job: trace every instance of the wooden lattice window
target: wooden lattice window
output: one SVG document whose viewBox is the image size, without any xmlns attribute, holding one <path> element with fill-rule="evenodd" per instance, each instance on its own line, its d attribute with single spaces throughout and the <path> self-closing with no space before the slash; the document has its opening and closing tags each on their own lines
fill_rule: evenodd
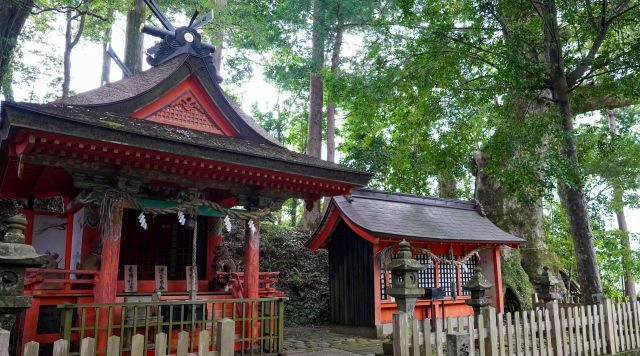
<svg viewBox="0 0 640 356">
<path fill-rule="evenodd" d="M 418 273 L 418 287 L 423 288 L 435 288 L 436 286 L 435 263 L 430 259 L 428 255 L 423 254 L 413 256 L 420 263 L 426 267 Z"/>
<path fill-rule="evenodd" d="M 460 274 L 460 285 L 463 286 L 470 280 L 474 273 L 476 268 L 478 265 L 478 261 L 475 255 L 470 258 L 470 259 L 466 261 L 465 266 L 466 264 L 466 269 L 461 267 Z M 462 295 L 471 295 L 470 291 L 462 289 Z M 461 259 L 464 256 L 460 256 Z"/>
<path fill-rule="evenodd" d="M 446 255 L 441 255 L 443 256 L 439 256 L 443 261 L 439 261 L 439 287 L 445 290 L 446 296 L 451 296 L 451 287 L 453 283 L 456 283 L 456 289 L 457 287 L 457 272 L 456 265 L 445 262 L 450 257 Z"/>
</svg>

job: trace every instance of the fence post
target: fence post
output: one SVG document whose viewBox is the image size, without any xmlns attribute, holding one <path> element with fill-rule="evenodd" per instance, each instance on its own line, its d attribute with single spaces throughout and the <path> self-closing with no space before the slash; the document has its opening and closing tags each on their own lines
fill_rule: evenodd
<svg viewBox="0 0 640 356">
<path fill-rule="evenodd" d="M 167 354 L 167 334 L 162 332 L 160 332 L 156 334 L 155 341 L 155 356 L 166 356 Z"/>
<path fill-rule="evenodd" d="M 120 337 L 116 335 L 113 335 L 108 338 L 107 345 L 107 356 L 116 356 L 120 355 Z"/>
<path fill-rule="evenodd" d="M 403 312 L 393 313 L 393 356 L 409 356 L 408 337 L 407 339 L 408 329 L 407 315 Z"/>
<path fill-rule="evenodd" d="M 71 337 L 71 331 L 73 319 L 73 308 L 70 308 L 68 304 L 62 304 L 62 323 L 61 338 L 70 341 Z"/>
<path fill-rule="evenodd" d="M 607 353 L 612 354 L 616 354 L 617 350 L 615 338 L 615 333 L 613 315 L 613 307 L 611 299 L 606 299 L 604 302 L 604 309 L 605 329 L 605 337 L 607 341 Z"/>
<path fill-rule="evenodd" d="M 32 341 L 25 344 L 24 349 L 23 356 L 38 356 L 39 352 L 39 343 Z"/>
<path fill-rule="evenodd" d="M 235 325 L 234 321 L 228 318 L 217 321 L 217 347 L 219 356 L 234 356 L 234 331 Z"/>
<path fill-rule="evenodd" d="M 208 331 L 206 330 L 201 330 L 198 337 L 198 356 L 207 356 L 209 353 L 209 345 L 210 335 Z"/>
<path fill-rule="evenodd" d="M 189 332 L 183 330 L 183 331 L 179 332 L 178 336 L 177 347 L 176 355 L 179 356 L 186 356 L 188 352 L 189 340 Z"/>
<path fill-rule="evenodd" d="M 487 307 L 482 309 L 482 313 L 485 325 L 488 332 L 489 342 L 485 342 L 485 355 L 498 356 L 498 342 L 499 344 L 498 335 L 496 321 L 496 309 L 493 307 Z"/>
<path fill-rule="evenodd" d="M 95 354 L 95 348 L 96 342 L 95 338 L 87 337 L 81 340 L 81 346 L 80 355 L 83 356 L 94 356 Z"/>
<path fill-rule="evenodd" d="M 0 329 L 0 356 L 9 356 L 10 332 L 9 331 L 2 329 Z"/>
<path fill-rule="evenodd" d="M 63 339 L 58 339 L 60 340 L 55 341 L 53 345 L 53 356 L 68 356 L 69 350 L 69 343 L 68 341 Z"/>
<path fill-rule="evenodd" d="M 555 355 L 563 355 L 562 339 L 561 335 L 562 327 L 560 321 L 559 310 L 559 306 L 557 302 L 553 301 L 546 304 L 546 307 L 549 313 L 551 321 L 551 325 L 552 347 L 554 351 Z"/>
</svg>

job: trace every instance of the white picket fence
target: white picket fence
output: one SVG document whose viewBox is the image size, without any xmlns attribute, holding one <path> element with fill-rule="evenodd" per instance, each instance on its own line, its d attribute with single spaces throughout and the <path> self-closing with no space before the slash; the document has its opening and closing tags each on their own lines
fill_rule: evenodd
<svg viewBox="0 0 640 356">
<path fill-rule="evenodd" d="M 217 350 L 213 350 L 210 344 L 211 336 L 208 330 L 202 330 L 198 335 L 197 353 L 189 353 L 190 343 L 189 332 L 183 331 L 178 334 L 176 356 L 233 356 L 235 343 L 234 338 L 234 322 L 230 319 L 224 319 L 217 322 L 216 338 Z M 144 335 L 136 334 L 131 339 L 131 350 L 129 356 L 146 356 L 148 351 L 144 349 L 145 342 Z M 167 356 L 167 333 L 159 333 L 155 335 L 154 356 Z M 94 338 L 88 337 L 81 340 L 80 356 L 96 356 L 96 342 Z M 119 336 L 113 335 L 108 338 L 106 356 L 120 356 L 120 345 L 121 341 Z M 52 356 L 68 356 L 70 348 L 67 340 L 61 339 L 54 342 Z M 0 356 L 9 356 L 10 332 L 0 329 Z M 39 356 L 39 342 L 29 342 L 24 345 L 23 356 Z"/>
<path fill-rule="evenodd" d="M 468 348 L 467 355 L 494 356 L 561 356 L 565 355 L 592 356 L 610 354 L 631 350 L 640 349 L 640 302 L 616 302 L 606 300 L 598 305 L 563 307 L 556 303 L 548 303 L 545 308 L 529 311 L 501 314 L 496 314 L 493 308 L 487 309 L 483 315 L 441 319 L 436 319 L 437 327 L 432 331 L 430 319 L 409 322 L 406 313 L 396 313 L 393 317 L 393 348 L 395 356 L 429 356 L 456 355 L 455 351 L 447 349 L 447 338 L 454 338 L 458 335 L 468 336 L 473 342 Z"/>
</svg>

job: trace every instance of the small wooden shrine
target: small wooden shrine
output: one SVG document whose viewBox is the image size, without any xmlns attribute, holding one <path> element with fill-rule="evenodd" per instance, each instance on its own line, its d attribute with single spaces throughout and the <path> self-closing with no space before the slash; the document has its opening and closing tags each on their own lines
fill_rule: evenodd
<svg viewBox="0 0 640 356">
<path fill-rule="evenodd" d="M 425 289 L 425 295 L 417 300 L 416 318 L 432 317 L 473 315 L 472 308 L 464 303 L 469 299 L 469 292 L 462 288 L 472 277 L 476 268 L 480 268 L 485 276 L 495 286 L 486 292 L 493 306 L 502 311 L 504 307 L 500 260 L 500 246 L 517 247 L 524 241 L 499 229 L 484 216 L 481 208 L 477 203 L 383 192 L 365 189 L 353 190 L 351 195 L 332 197 L 319 227 L 307 242 L 307 246 L 313 250 L 323 248 L 329 251 L 330 281 L 330 322 L 337 326 L 361 327 L 365 333 L 379 335 L 389 332 L 393 313 L 397 311 L 397 304 L 385 292 L 390 286 L 390 275 L 385 266 L 396 251 L 399 242 L 405 238 L 412 245 L 414 258 L 425 266 L 419 273 L 418 286 Z"/>
<path fill-rule="evenodd" d="M 193 26 L 176 28 L 165 23 L 165 29 L 145 28 L 145 32 L 160 35 L 163 41 L 149 52 L 149 70 L 88 92 L 44 104 L 1 102 L 0 141 L 0 197 L 25 200 L 26 208 L 22 212 L 27 218 L 26 240 L 41 254 L 49 254 L 49 262 L 45 268 L 28 270 L 26 292 L 34 297 L 32 308 L 28 310 L 22 324 L 22 342 L 35 341 L 45 344 L 60 337 L 61 316 L 58 306 L 64 304 L 149 302 L 154 300 L 236 300 L 283 296 L 274 287 L 278 272 L 261 272 L 259 263 L 260 221 L 267 214 L 280 208 L 283 201 L 293 197 L 312 202 L 322 197 L 349 194 L 353 188 L 367 185 L 370 174 L 290 151 L 266 132 L 223 92 L 210 55 L 212 46 L 202 45 L 193 20 Z M 229 291 L 212 288 L 217 277 L 225 273 L 215 269 L 216 250 L 222 243 L 223 230 L 231 218 L 245 220 L 246 236 L 243 270 L 224 278 L 236 280 Z M 121 323 L 120 336 L 127 330 L 137 332 L 135 324 L 126 329 L 124 309 L 115 303 L 106 319 L 106 310 L 84 315 L 79 308 L 65 332 L 72 341 L 87 328 L 95 326 L 98 348 L 105 345 L 106 337 L 99 337 Z M 65 204 L 62 212 L 36 210 L 34 199 L 62 196 Z M 209 305 L 205 311 L 223 316 L 256 314 L 257 306 L 244 308 L 225 306 L 222 312 Z M 152 321 L 167 333 L 167 316 L 156 316 Z M 79 321 L 87 324 L 74 329 Z M 96 325 L 89 324 L 95 314 Z"/>
</svg>

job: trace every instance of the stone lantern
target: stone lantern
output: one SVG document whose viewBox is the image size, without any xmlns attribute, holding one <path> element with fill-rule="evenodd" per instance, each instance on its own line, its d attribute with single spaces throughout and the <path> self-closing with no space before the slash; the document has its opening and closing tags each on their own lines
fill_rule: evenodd
<svg viewBox="0 0 640 356">
<path fill-rule="evenodd" d="M 541 300 L 545 302 L 549 302 L 561 299 L 561 295 L 556 291 L 558 281 L 553 275 L 549 273 L 549 268 L 545 265 L 541 274 L 538 278 L 535 284 L 538 288 L 538 296 Z"/>
<path fill-rule="evenodd" d="M 484 276 L 479 268 L 476 268 L 474 275 L 471 278 L 462 288 L 471 292 L 471 298 L 465 301 L 465 304 L 470 305 L 473 309 L 475 315 L 480 315 L 482 308 L 487 306 L 492 303 L 484 297 L 487 289 L 493 287 L 493 284 L 488 281 Z"/>
<path fill-rule="evenodd" d="M 23 215 L 17 215 L 5 219 L 8 229 L 3 239 L 0 239 L 0 327 L 11 331 L 17 313 L 31 307 L 31 296 L 23 296 L 26 268 L 31 267 L 39 267 L 43 264 L 41 258 L 32 246 L 24 244 L 25 239 L 24 232 L 27 222 Z"/>
<path fill-rule="evenodd" d="M 424 266 L 414 259 L 413 259 L 409 243 L 404 240 L 399 243 L 399 251 L 395 258 L 390 263 L 388 267 L 391 272 L 391 277 L 392 287 L 387 290 L 387 294 L 394 297 L 398 306 L 398 310 L 407 313 L 409 321 L 414 320 L 414 311 L 417 298 L 424 294 L 424 288 L 418 288 L 418 271 L 424 269 Z"/>
</svg>

